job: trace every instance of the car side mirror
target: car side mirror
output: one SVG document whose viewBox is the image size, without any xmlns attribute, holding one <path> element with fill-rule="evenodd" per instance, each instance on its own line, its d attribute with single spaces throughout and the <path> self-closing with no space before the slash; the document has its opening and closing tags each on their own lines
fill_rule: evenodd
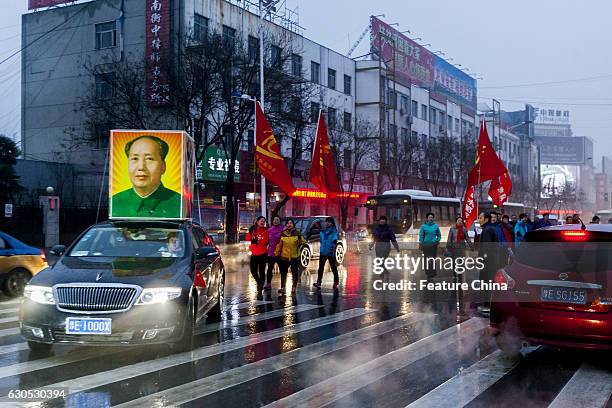
<svg viewBox="0 0 612 408">
<path fill-rule="evenodd" d="M 196 250 L 196 258 L 199 259 L 204 259 L 219 256 L 219 253 L 216 248 L 212 247 L 201 247 Z"/>
<path fill-rule="evenodd" d="M 66 249 L 67 248 L 63 245 L 56 245 L 51 248 L 50 253 L 57 256 L 61 256 L 65 253 Z"/>
</svg>

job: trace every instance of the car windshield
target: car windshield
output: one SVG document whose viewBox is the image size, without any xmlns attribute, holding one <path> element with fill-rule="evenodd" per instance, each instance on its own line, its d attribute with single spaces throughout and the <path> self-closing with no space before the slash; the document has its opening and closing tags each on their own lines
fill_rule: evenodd
<svg viewBox="0 0 612 408">
<path fill-rule="evenodd" d="M 67 256 L 74 257 L 135 257 L 150 258 L 173 257 L 183 257 L 185 252 L 184 237 L 182 230 L 169 228 L 129 228 L 107 227 L 97 227 L 89 230 L 77 243 Z"/>
</svg>

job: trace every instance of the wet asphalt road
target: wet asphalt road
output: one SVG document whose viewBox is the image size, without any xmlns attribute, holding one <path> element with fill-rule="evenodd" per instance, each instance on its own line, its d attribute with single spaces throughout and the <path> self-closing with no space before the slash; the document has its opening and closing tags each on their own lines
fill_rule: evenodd
<svg viewBox="0 0 612 408">
<path fill-rule="evenodd" d="M 612 366 L 610 354 L 564 351 L 543 347 L 526 349 L 523 358 L 513 359 L 501 355 L 487 329 L 487 321 L 474 313 L 467 304 L 467 316 L 458 319 L 455 305 L 446 295 L 423 292 L 377 293 L 372 288 L 373 275 L 369 271 L 370 256 L 350 254 L 340 272 L 340 292 L 332 292 L 332 274 L 326 271 L 322 292 L 311 291 L 317 272 L 309 269 L 302 274 L 296 296 L 276 297 L 280 277 L 275 274 L 271 293 L 259 298 L 246 267 L 226 260 L 226 293 L 223 322 L 210 324 L 198 338 L 197 348 L 190 352 L 174 353 L 164 346 L 132 347 L 128 348 L 55 346 L 53 355 L 44 357 L 32 355 L 18 333 L 19 300 L 0 298 L 0 396 L 6 395 L 10 389 L 39 389 L 43 387 L 69 387 L 68 398 L 28 403 L 28 407 L 106 407 L 110 406 L 157 407 L 183 406 L 190 407 L 328 407 L 541 407 L 612 407 Z M 3 399 L 0 406 L 27 406 Z"/>
</svg>

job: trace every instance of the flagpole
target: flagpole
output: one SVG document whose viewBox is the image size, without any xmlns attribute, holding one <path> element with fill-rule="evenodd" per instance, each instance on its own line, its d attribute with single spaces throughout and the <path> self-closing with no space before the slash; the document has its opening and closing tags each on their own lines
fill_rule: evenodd
<svg viewBox="0 0 612 408">
<path fill-rule="evenodd" d="M 260 77 L 260 100 L 262 112 L 264 112 L 264 48 L 263 27 L 264 19 L 262 5 L 262 1 L 260 0 L 259 3 L 259 39 L 260 37 L 259 46 L 259 55 Z M 266 187 L 266 181 L 264 176 L 262 173 L 261 178 L 261 215 L 267 218 Z M 256 141 L 256 136 L 254 138 Z"/>
</svg>

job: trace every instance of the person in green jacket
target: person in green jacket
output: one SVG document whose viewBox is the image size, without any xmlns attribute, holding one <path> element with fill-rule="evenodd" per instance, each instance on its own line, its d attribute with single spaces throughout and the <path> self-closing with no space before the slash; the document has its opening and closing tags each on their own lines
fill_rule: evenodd
<svg viewBox="0 0 612 408">
<path fill-rule="evenodd" d="M 152 135 L 143 135 L 127 143 L 125 147 L 125 153 L 128 159 L 128 171 L 132 187 L 112 196 L 111 216 L 116 218 L 131 217 L 179 218 L 181 214 L 181 195 L 176 192 L 165 187 L 161 181 L 162 176 L 166 170 L 166 164 L 165 159 L 168 153 L 169 148 L 166 142 Z"/>
<path fill-rule="evenodd" d="M 426 222 L 420 227 L 419 236 L 419 245 L 425 258 L 425 272 L 428 281 L 433 281 L 433 279 L 436 275 L 435 264 L 435 259 L 437 256 L 437 249 L 441 239 L 441 232 L 439 226 L 434 221 L 435 216 L 431 212 L 426 214 Z"/>
</svg>

